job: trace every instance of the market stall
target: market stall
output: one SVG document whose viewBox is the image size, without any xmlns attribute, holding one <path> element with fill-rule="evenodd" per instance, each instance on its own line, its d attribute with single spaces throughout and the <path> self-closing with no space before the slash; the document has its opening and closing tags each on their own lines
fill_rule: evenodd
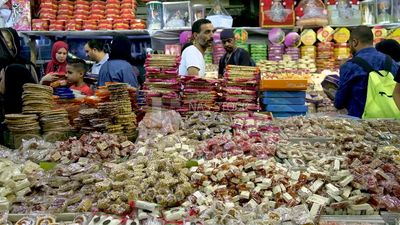
<svg viewBox="0 0 400 225">
<path fill-rule="evenodd" d="M 259 6 L 259 27 L 233 28 L 235 17 L 227 1 L 217 1 L 208 5 L 203 2 L 141 2 L 133 0 L 88 0 L 66 1 L 41 0 L 31 11 L 30 1 L 12 0 L 0 10 L 10 9 L 14 16 L 5 20 L 25 37 L 43 36 L 36 41 L 40 53 L 43 37 L 66 37 L 74 53 L 79 56 L 78 46 L 73 40 L 124 34 L 137 39 L 131 47 L 133 55 L 145 54 L 145 82 L 139 90 L 126 84 L 111 82 L 97 88 L 93 96 L 84 96 L 68 88 L 65 76 L 59 76 L 50 85 L 24 84 L 21 114 L 6 114 L 4 119 L 6 146 L 0 147 L 0 224 L 35 225 L 67 224 L 94 225 L 241 224 L 400 224 L 400 120 L 376 119 L 367 120 L 351 118 L 336 109 L 320 84 L 327 75 L 337 74 L 341 64 L 351 57 L 349 42 L 351 26 L 366 25 L 371 27 L 376 43 L 387 38 L 400 40 L 399 1 L 335 1 L 303 0 L 297 3 L 291 0 L 250 2 Z M 190 26 L 196 19 L 208 17 L 218 28 L 232 28 L 238 47 L 247 50 L 258 66 L 242 66 L 228 65 L 223 75 L 218 77 L 218 62 L 225 53 L 219 29 L 215 32 L 213 46 L 205 54 L 207 76 L 178 76 L 181 47 L 190 37 Z M 143 44 L 142 38 L 152 40 Z"/>
</svg>

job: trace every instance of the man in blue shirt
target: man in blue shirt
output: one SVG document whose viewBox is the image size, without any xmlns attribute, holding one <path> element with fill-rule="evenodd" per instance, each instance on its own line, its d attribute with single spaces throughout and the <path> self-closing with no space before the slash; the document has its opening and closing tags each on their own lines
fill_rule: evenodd
<svg viewBox="0 0 400 225">
<path fill-rule="evenodd" d="M 366 101 L 368 81 L 368 73 L 358 65 L 349 60 L 341 66 L 340 71 L 339 87 L 336 93 L 335 102 L 335 107 L 339 109 L 347 108 L 348 115 L 361 118 L 364 111 Z M 359 57 L 365 60 L 376 70 L 383 70 L 385 67 L 385 63 L 386 55 L 376 50 L 373 46 L 373 34 L 370 28 L 365 26 L 360 26 L 352 30 L 349 43 L 352 53 L 354 57 Z M 398 66 L 393 60 L 391 74 L 397 74 Z"/>
<path fill-rule="evenodd" d="M 104 51 L 104 45 L 103 41 L 95 40 L 94 39 L 87 42 L 84 47 L 85 52 L 87 57 L 95 62 L 92 67 L 89 74 L 93 74 L 98 75 L 101 68 L 104 63 L 109 59 L 109 55 Z"/>
<path fill-rule="evenodd" d="M 108 82 L 118 82 L 127 83 L 131 86 L 137 88 L 139 87 L 138 78 L 139 73 L 136 68 L 129 63 L 132 61 L 131 50 L 131 43 L 126 35 L 119 34 L 114 37 L 111 46 L 111 52 L 108 61 L 103 64 L 99 72 L 98 86 L 104 86 Z"/>
</svg>

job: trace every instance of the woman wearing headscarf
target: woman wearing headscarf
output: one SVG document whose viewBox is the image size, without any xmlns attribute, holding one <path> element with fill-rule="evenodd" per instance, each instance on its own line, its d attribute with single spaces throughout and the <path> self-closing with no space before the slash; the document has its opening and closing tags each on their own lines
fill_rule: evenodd
<svg viewBox="0 0 400 225">
<path fill-rule="evenodd" d="M 126 36 L 122 35 L 116 35 L 113 39 L 111 46 L 109 58 L 107 62 L 103 64 L 101 68 L 99 73 L 98 86 L 104 86 L 106 82 L 118 82 L 127 83 L 134 87 L 139 87 L 137 76 L 139 75 L 137 71 L 135 73 L 134 67 L 128 62 L 132 62 L 131 49 L 131 42 Z"/>
<path fill-rule="evenodd" d="M 378 43 L 375 47 L 378 51 L 390 56 L 392 59 L 398 63 L 400 62 L 400 44 L 395 40 L 391 39 L 387 39 Z"/>
<path fill-rule="evenodd" d="M 26 83 L 38 83 L 38 78 L 36 72 L 32 63 L 24 59 L 20 56 L 21 48 L 20 43 L 20 39 L 17 32 L 12 28 L 0 28 L 0 93 L 2 94 L 5 114 L 14 113 L 22 113 L 22 99 L 23 85 Z"/>
<path fill-rule="evenodd" d="M 53 44 L 53 45 L 51 53 L 51 60 L 47 65 L 45 72 L 45 76 L 41 79 L 41 84 L 45 84 L 49 83 L 55 79 L 55 75 L 59 74 L 60 75 L 65 75 L 66 73 L 67 60 L 68 48 L 68 44 L 62 41 L 58 41 Z"/>
</svg>

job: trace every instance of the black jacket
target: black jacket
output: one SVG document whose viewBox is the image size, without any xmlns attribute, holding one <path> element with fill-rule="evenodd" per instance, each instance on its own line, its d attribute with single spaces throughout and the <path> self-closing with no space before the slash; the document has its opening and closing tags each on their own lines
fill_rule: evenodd
<svg viewBox="0 0 400 225">
<path fill-rule="evenodd" d="M 229 65 L 233 65 L 250 66 L 254 66 L 254 64 L 251 59 L 250 55 L 246 50 L 241 48 L 237 48 L 232 54 L 227 63 L 225 63 L 227 59 L 227 53 L 225 53 L 223 57 L 222 56 L 219 62 L 219 73 L 218 71 L 219 77 L 222 77 L 225 71 L 226 66 Z"/>
</svg>

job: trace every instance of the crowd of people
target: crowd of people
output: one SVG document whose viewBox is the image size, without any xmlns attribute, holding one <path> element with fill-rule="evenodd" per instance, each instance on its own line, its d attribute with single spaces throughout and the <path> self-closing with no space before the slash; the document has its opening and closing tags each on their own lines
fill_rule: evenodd
<svg viewBox="0 0 400 225">
<path fill-rule="evenodd" d="M 192 36 L 189 42 L 183 45 L 179 70 L 179 74 L 183 76 L 187 75 L 205 77 L 206 69 L 204 57 L 206 50 L 212 46 L 214 40 L 213 36 L 215 31 L 214 27 L 210 20 L 206 19 L 198 19 L 192 26 Z M 234 32 L 230 29 L 225 29 L 220 34 L 220 39 L 226 52 L 220 59 L 218 67 L 218 75 L 220 79 L 223 75 L 227 65 L 256 66 L 255 62 L 251 58 L 249 53 L 244 49 L 237 47 Z"/>
</svg>

